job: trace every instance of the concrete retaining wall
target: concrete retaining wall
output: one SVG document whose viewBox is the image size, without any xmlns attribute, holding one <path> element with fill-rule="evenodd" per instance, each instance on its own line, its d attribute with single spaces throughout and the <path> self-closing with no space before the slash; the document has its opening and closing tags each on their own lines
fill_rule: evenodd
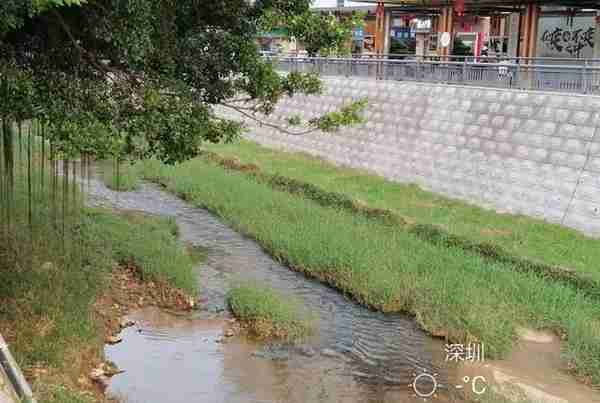
<svg viewBox="0 0 600 403">
<path fill-rule="evenodd" d="M 284 117 L 294 113 L 310 119 L 354 99 L 368 97 L 370 105 L 366 115 L 368 122 L 360 127 L 346 129 L 334 134 L 313 133 L 305 136 L 291 136 L 266 126 L 258 127 L 251 120 L 245 119 L 253 127 L 247 137 L 265 146 L 306 152 L 337 164 L 366 169 L 398 182 L 419 184 L 422 188 L 502 212 L 529 215 L 575 228 L 591 235 L 600 236 L 600 97 L 516 91 L 429 84 L 339 78 L 325 80 L 328 89 L 323 96 L 304 96 L 285 99 L 268 120 L 285 125 Z"/>
</svg>

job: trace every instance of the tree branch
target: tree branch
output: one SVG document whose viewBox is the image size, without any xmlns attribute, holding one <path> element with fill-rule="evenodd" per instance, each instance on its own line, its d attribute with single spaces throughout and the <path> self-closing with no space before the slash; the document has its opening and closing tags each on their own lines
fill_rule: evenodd
<svg viewBox="0 0 600 403">
<path fill-rule="evenodd" d="M 118 80 L 119 76 L 125 75 L 130 79 L 135 79 L 135 76 L 124 72 L 124 71 L 112 68 L 98 61 L 96 57 L 90 52 L 81 46 L 63 17 L 56 9 L 52 9 L 52 12 L 58 20 L 59 24 L 79 53 L 85 57 L 96 69 L 102 73 L 104 77 L 108 78 L 111 82 L 116 83 L 119 81 L 132 81 L 130 80 Z M 129 86 L 133 89 L 133 86 Z"/>
<path fill-rule="evenodd" d="M 313 128 L 300 132 L 296 132 L 290 131 L 278 125 L 273 124 L 268 122 L 266 122 L 247 112 L 239 107 L 225 103 L 221 103 L 219 104 L 226 107 L 236 111 L 242 115 L 247 117 L 262 125 L 273 128 L 283 133 L 295 136 L 304 135 L 320 130 L 317 128 Z"/>
</svg>

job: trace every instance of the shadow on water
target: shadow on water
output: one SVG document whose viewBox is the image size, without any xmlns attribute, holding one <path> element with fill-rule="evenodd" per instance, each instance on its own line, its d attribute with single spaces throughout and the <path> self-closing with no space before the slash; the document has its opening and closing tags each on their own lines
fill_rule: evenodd
<svg viewBox="0 0 600 403">
<path fill-rule="evenodd" d="M 481 373 L 499 384 L 510 374 L 518 374 L 525 384 L 540 387 L 541 381 L 519 370 L 523 364 L 519 354 L 499 368 L 489 365 L 453 368 L 446 365 L 443 343 L 427 335 L 407 316 L 374 312 L 354 303 L 335 290 L 282 266 L 265 253 L 256 242 L 232 230 L 207 211 L 190 205 L 154 185 L 145 184 L 137 191 L 114 193 L 98 181 L 92 180 L 88 192 L 91 204 L 175 217 L 180 229 L 181 241 L 206 253 L 206 260 L 196 268 L 202 301 L 201 310 L 190 315 L 178 316 L 149 308 L 131 315 L 137 326 L 123 330 L 123 343 L 106 347 L 106 356 L 126 372 L 112 379 L 108 393 L 127 402 L 241 402 L 359 402 L 363 403 L 398 402 L 423 402 L 424 398 L 416 397 L 411 384 L 417 375 L 424 373 L 435 374 L 439 394 L 430 401 L 441 402 L 465 401 L 455 387 L 467 376 L 473 377 Z M 240 336 L 222 338 L 230 317 L 226 307 L 225 296 L 229 287 L 239 279 L 250 279 L 273 287 L 283 293 L 299 298 L 308 309 L 319 314 L 317 335 L 295 346 L 272 343 L 259 343 Z M 549 376 L 564 376 L 563 394 L 575 398 L 555 401 L 576 402 L 583 395 L 588 403 L 598 395 L 560 373 L 560 345 L 556 342 L 548 353 L 554 360 L 551 365 L 542 360 L 542 369 L 531 360 L 528 372 L 535 374 L 543 370 Z M 419 386 L 423 392 L 432 389 L 426 382 Z M 525 345 L 525 351 L 535 351 L 537 347 Z"/>
</svg>

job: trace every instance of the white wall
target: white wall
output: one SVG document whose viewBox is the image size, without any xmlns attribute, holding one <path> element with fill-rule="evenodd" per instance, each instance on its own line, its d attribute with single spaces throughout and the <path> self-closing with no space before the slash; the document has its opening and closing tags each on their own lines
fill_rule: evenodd
<svg viewBox="0 0 600 403">
<path fill-rule="evenodd" d="M 308 119 L 318 116 L 354 99 L 368 97 L 367 124 L 330 134 L 314 133 L 302 136 L 291 136 L 266 126 L 257 127 L 248 121 L 252 128 L 247 137 L 266 146 L 309 153 L 337 164 L 366 169 L 392 180 L 405 183 L 415 183 L 428 190 L 499 211 L 532 216 L 575 228 L 592 235 L 600 236 L 600 97 L 417 83 L 340 78 L 326 79 L 327 91 L 321 96 L 297 96 L 280 103 L 270 119 L 277 124 L 285 124 L 285 116 L 299 114 Z"/>
</svg>

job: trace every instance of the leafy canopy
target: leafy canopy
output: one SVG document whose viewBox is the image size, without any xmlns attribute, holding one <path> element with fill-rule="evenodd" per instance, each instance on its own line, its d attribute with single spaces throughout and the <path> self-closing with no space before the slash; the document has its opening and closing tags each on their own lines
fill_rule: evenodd
<svg viewBox="0 0 600 403">
<path fill-rule="evenodd" d="M 216 142 L 235 138 L 242 130 L 241 124 L 217 115 L 213 107 L 218 104 L 237 109 L 231 100 L 236 98 L 252 104 L 253 113 L 269 114 L 282 96 L 292 96 L 299 92 L 316 94 L 323 90 L 320 81 L 313 75 L 295 73 L 284 76 L 278 74 L 272 65 L 261 57 L 254 39 L 267 15 L 278 15 L 299 36 L 313 25 L 294 24 L 298 16 L 308 17 L 310 0 L 105 0 L 1 0 L 0 12 L 0 118 L 6 120 L 39 119 L 49 127 L 50 139 L 58 151 L 65 154 L 90 153 L 104 157 L 112 155 L 135 158 L 154 157 L 170 163 L 194 157 L 202 140 Z M 307 124 L 333 131 L 355 118 L 347 114 L 359 110 L 347 109 Z M 319 46 L 325 48 L 336 46 L 336 36 L 320 41 Z"/>
<path fill-rule="evenodd" d="M 307 9 L 302 13 L 287 15 L 271 10 L 262 17 L 261 23 L 264 31 L 271 31 L 278 28 L 285 28 L 289 35 L 299 41 L 305 48 L 308 54 L 312 56 L 320 55 L 341 54 L 350 53 L 350 46 L 353 30 L 364 25 L 365 14 L 361 12 L 355 12 L 346 16 L 337 16 L 333 14 L 316 12 Z"/>
</svg>

